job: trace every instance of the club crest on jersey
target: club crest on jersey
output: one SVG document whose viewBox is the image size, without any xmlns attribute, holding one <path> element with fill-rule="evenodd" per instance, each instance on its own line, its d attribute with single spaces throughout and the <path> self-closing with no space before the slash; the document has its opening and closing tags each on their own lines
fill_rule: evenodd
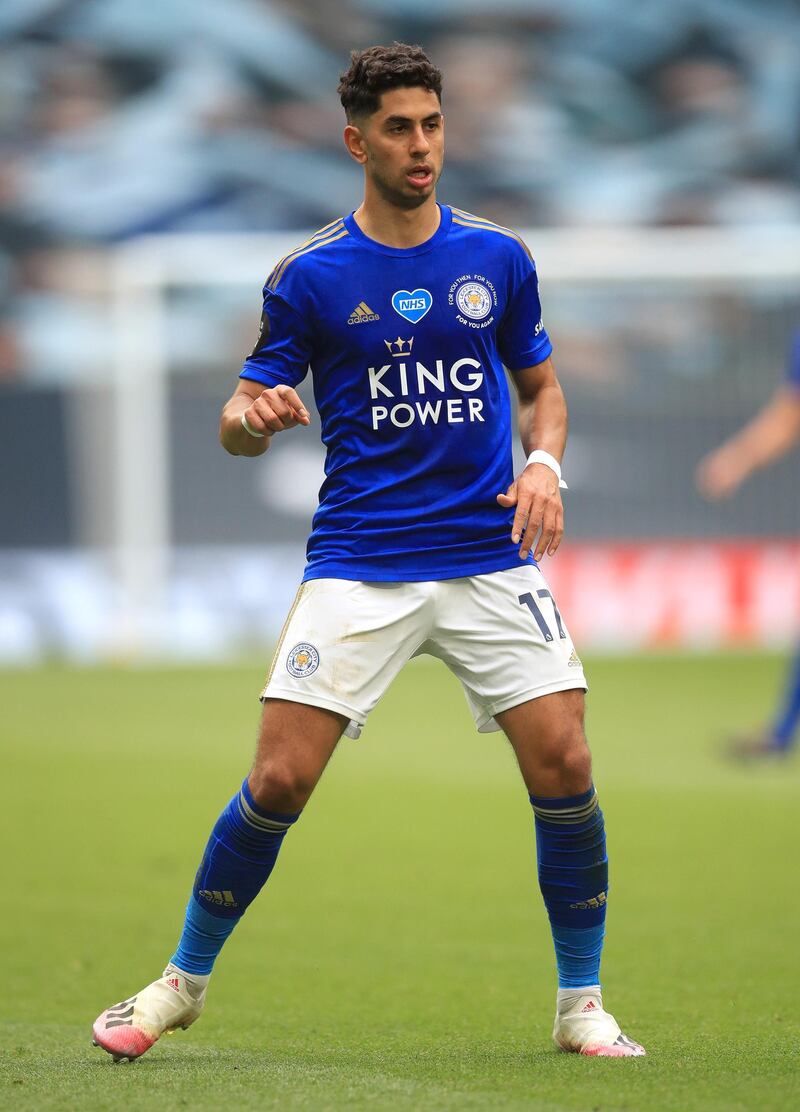
<svg viewBox="0 0 800 1112">
<path fill-rule="evenodd" d="M 487 288 L 480 283 L 472 281 L 465 283 L 459 287 L 456 297 L 456 303 L 464 315 L 474 320 L 480 320 L 487 316 L 492 307 L 492 298 Z"/>
<path fill-rule="evenodd" d="M 287 671 L 296 678 L 303 678 L 309 676 L 315 672 L 319 665 L 319 654 L 315 647 L 309 643 L 299 643 L 289 652 L 286 664 Z"/>
<path fill-rule="evenodd" d="M 392 295 L 391 302 L 393 308 L 399 315 L 413 324 L 418 323 L 428 312 L 432 305 L 432 294 L 427 290 L 418 288 L 413 291 L 399 290 Z"/>
<path fill-rule="evenodd" d="M 471 328 L 483 328 L 491 324 L 494 319 L 493 311 L 497 306 L 497 293 L 493 283 L 482 274 L 464 274 L 454 281 L 448 290 L 448 304 L 456 309 L 458 322 Z"/>
</svg>

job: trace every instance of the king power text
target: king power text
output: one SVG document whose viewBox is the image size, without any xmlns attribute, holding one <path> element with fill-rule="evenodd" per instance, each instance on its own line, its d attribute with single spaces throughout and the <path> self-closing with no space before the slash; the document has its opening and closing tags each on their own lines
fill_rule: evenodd
<svg viewBox="0 0 800 1112">
<path fill-rule="evenodd" d="M 484 422 L 482 398 L 472 396 L 439 397 L 453 388 L 462 395 L 473 395 L 483 385 L 484 377 L 480 361 L 466 357 L 458 360 L 446 371 L 443 360 L 436 359 L 433 371 L 420 362 L 387 364 L 378 368 L 369 367 L 367 371 L 371 400 L 380 404 L 371 405 L 372 427 L 375 431 L 386 422 L 399 428 L 406 428 L 416 422 L 423 424 Z M 398 398 L 409 398 L 409 401 L 397 401 Z"/>
</svg>

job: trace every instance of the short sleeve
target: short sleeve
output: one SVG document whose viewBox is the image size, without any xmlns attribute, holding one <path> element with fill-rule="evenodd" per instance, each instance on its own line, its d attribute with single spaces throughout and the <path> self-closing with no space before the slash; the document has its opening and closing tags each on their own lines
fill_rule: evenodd
<svg viewBox="0 0 800 1112">
<path fill-rule="evenodd" d="M 498 330 L 498 350 L 505 366 L 512 371 L 534 366 L 544 361 L 552 353 L 552 344 L 544 327 L 538 289 L 538 279 L 534 263 L 525 255 L 523 266 L 519 268 L 509 301 Z"/>
<path fill-rule="evenodd" d="M 306 377 L 310 360 L 311 342 L 308 328 L 300 314 L 281 297 L 265 286 L 263 305 L 258 337 L 254 348 L 245 361 L 239 377 L 254 380 L 270 387 L 285 384 L 294 387 Z"/>
<path fill-rule="evenodd" d="M 786 384 L 795 390 L 800 391 L 800 329 L 794 335 L 789 354 L 786 371 Z"/>
</svg>

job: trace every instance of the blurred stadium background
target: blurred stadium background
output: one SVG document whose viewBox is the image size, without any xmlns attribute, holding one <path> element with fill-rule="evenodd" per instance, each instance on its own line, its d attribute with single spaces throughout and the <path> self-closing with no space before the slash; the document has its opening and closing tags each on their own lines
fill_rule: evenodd
<svg viewBox="0 0 800 1112">
<path fill-rule="evenodd" d="M 340 144 L 342 120 L 334 89 L 350 49 L 396 38 L 421 42 L 444 71 L 448 154 L 439 197 L 523 231 L 540 266 L 546 320 L 571 409 L 566 544 L 548 572 L 580 645 L 605 650 L 787 644 L 800 624 L 800 550 L 794 540 L 800 506 L 795 459 L 752 481 L 730 504 L 709 507 L 694 493 L 692 472 L 699 457 L 761 404 L 781 376 L 792 331 L 800 322 L 800 12 L 792 0 L 674 0 L 666 14 L 659 0 L 491 0 L 296 2 L 185 0 L 4 0 L 0 14 L 0 664 L 17 665 L 60 657 L 87 662 L 153 656 L 215 661 L 272 643 L 301 570 L 304 544 L 321 477 L 322 449 L 314 430 L 278 439 L 266 459 L 252 464 L 226 457 L 216 442 L 217 413 L 256 334 L 262 281 L 279 255 L 316 228 L 358 204 L 360 180 Z"/>
<path fill-rule="evenodd" d="M 745 769 L 718 759 L 718 735 L 763 716 L 780 681 L 780 654 L 800 629 L 800 503 L 796 456 L 753 480 L 728 504 L 704 504 L 692 486 L 696 460 L 761 405 L 779 381 L 800 310 L 800 8 L 794 0 L 166 0 L 0 0 L 0 741 L 0 840 L 11 911 L 0 919 L 0 952 L 8 955 L 0 1022 L 0 1106 L 18 1109 L 245 1109 L 522 1109 L 771 1112 L 798 1106 L 795 939 L 800 893 L 788 880 L 797 839 L 797 778 L 785 764 Z M 89 1023 L 102 1007 L 152 978 L 168 953 L 206 831 L 250 759 L 262 670 L 298 580 L 323 462 L 316 426 L 278 439 L 263 462 L 228 458 L 217 443 L 218 412 L 258 331 L 261 284 L 280 254 L 360 201 L 360 177 L 343 152 L 336 83 L 351 48 L 398 39 L 421 43 L 444 70 L 448 154 L 440 197 L 523 231 L 540 265 L 545 316 L 571 410 L 566 543 L 546 570 L 580 647 L 592 650 L 589 730 L 614 856 L 605 982 L 610 1005 L 650 1053 L 625 1074 L 553 1052 L 548 1033 L 553 981 L 550 939 L 535 888 L 530 813 L 507 747 L 473 733 L 458 686 L 435 661 L 414 661 L 375 711 L 363 743 L 342 744 L 268 889 L 226 950 L 204 1021 L 126 1071 L 89 1046 Z"/>
</svg>

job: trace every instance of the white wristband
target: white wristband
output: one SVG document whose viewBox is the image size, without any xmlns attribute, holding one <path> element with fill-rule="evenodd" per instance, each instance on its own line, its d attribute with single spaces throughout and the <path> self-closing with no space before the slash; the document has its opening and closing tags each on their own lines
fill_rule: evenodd
<svg viewBox="0 0 800 1112">
<path fill-rule="evenodd" d="M 254 429 L 248 422 L 244 413 L 241 416 L 241 422 L 242 426 L 249 435 L 254 438 L 264 438 L 265 434 Z"/>
<path fill-rule="evenodd" d="M 537 463 L 545 465 L 554 472 L 559 482 L 559 488 L 568 489 L 566 482 L 562 481 L 560 463 L 552 454 L 540 449 L 535 450 L 527 457 L 526 466 Z"/>
</svg>

